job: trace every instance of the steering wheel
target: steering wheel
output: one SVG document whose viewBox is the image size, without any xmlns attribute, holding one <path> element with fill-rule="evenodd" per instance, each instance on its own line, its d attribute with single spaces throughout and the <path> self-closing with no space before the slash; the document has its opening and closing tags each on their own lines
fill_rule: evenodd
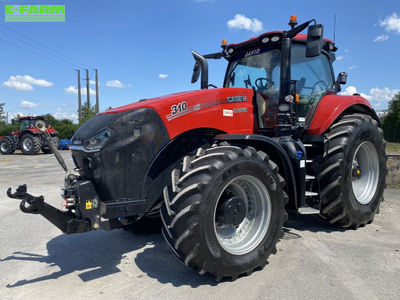
<svg viewBox="0 0 400 300">
<path fill-rule="evenodd" d="M 321 84 L 322 84 L 325 89 L 325 91 L 328 87 L 325 81 L 321 80 L 318 81 L 313 84 L 312 90 L 312 94 L 315 94 L 313 93 L 317 92 L 317 87 L 321 87 L 320 83 Z"/>
<path fill-rule="evenodd" d="M 263 78 L 261 77 L 256 79 L 255 84 L 259 91 L 260 90 L 264 90 L 270 87 L 275 85 L 273 81 L 267 78 Z M 265 85 L 264 83 L 265 81 Z"/>
</svg>

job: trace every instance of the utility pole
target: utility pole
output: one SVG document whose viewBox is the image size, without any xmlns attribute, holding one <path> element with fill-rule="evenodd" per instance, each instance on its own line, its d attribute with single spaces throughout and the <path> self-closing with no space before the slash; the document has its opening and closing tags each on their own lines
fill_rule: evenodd
<svg viewBox="0 0 400 300">
<path fill-rule="evenodd" d="M 82 117 L 82 110 L 81 93 L 81 89 L 80 74 L 80 70 L 77 70 L 78 80 L 78 117 L 79 123 L 81 123 Z"/>
<path fill-rule="evenodd" d="M 98 82 L 98 71 L 99 70 L 95 69 L 95 79 L 96 95 L 96 113 L 99 113 L 99 99 Z"/>
<path fill-rule="evenodd" d="M 89 72 L 87 68 L 86 70 L 86 80 L 87 96 L 87 106 L 88 112 L 89 112 L 91 108 L 90 103 L 90 96 L 89 79 Z"/>
</svg>

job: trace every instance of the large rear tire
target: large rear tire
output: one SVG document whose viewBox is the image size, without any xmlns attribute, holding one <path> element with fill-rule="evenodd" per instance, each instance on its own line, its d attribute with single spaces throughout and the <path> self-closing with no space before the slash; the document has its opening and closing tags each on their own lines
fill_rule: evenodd
<svg viewBox="0 0 400 300">
<path fill-rule="evenodd" d="M 44 145 L 42 148 L 42 152 L 46 154 L 48 154 L 53 153 L 53 152 L 49 145 Z M 59 148 L 59 138 L 57 137 L 53 137 L 52 136 L 51 141 L 58 150 Z"/>
<path fill-rule="evenodd" d="M 373 221 L 375 215 L 379 210 L 380 203 L 382 202 L 385 185 L 387 157 L 385 153 L 385 144 L 382 132 L 376 120 L 367 115 L 359 114 L 347 115 L 331 126 L 326 135 L 327 139 L 325 156 L 319 177 L 321 188 L 321 217 L 330 223 L 345 227 L 359 228 Z"/>
<path fill-rule="evenodd" d="M 240 274 L 250 274 L 255 269 L 265 266 L 268 256 L 272 253 L 276 253 L 276 244 L 283 235 L 282 227 L 287 215 L 284 207 L 288 199 L 283 190 L 284 180 L 278 173 L 278 166 L 270 160 L 266 154 L 251 147 L 243 148 L 224 143 L 220 145 L 214 145 L 208 149 L 199 148 L 195 156 L 188 156 L 184 158 L 181 169 L 175 169 L 172 173 L 172 186 L 164 188 L 164 204 L 161 210 L 161 218 L 163 222 L 162 232 L 167 243 L 174 254 L 188 266 L 197 270 L 200 274 L 209 273 L 215 276 L 217 281 L 229 276 L 234 281 Z"/>
<path fill-rule="evenodd" d="M 42 142 L 40 138 L 31 134 L 27 133 L 22 136 L 20 140 L 20 148 L 23 154 L 31 155 L 38 154 L 40 151 L 42 146 Z"/>
</svg>

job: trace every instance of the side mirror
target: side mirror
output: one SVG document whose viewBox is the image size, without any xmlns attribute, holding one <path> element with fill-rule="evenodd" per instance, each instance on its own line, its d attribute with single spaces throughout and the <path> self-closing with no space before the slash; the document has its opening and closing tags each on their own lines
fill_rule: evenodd
<svg viewBox="0 0 400 300">
<path fill-rule="evenodd" d="M 342 72 L 338 74 L 337 81 L 340 85 L 345 85 L 347 82 L 347 74 L 346 72 Z"/>
<path fill-rule="evenodd" d="M 323 40 L 323 25 L 321 24 L 317 24 L 315 25 L 311 25 L 308 27 L 307 38 L 306 57 L 315 57 L 320 55 L 322 50 Z"/>
<path fill-rule="evenodd" d="M 196 62 L 193 70 L 192 81 L 195 80 L 194 82 L 196 82 L 199 77 L 199 74 L 196 74 L 201 72 L 201 89 L 207 89 L 208 87 L 208 64 L 206 60 L 203 56 L 196 52 L 192 50 L 192 54 Z"/>
<path fill-rule="evenodd" d="M 198 79 L 200 74 L 200 67 L 198 63 L 196 61 L 193 68 L 193 71 L 191 81 L 192 84 L 196 82 L 197 82 Z"/>
</svg>

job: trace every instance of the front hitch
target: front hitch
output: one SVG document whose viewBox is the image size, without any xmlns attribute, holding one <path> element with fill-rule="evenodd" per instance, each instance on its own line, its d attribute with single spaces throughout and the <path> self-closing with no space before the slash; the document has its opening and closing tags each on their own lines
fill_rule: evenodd
<svg viewBox="0 0 400 300">
<path fill-rule="evenodd" d="M 68 234 L 75 233 L 80 233 L 90 231 L 90 225 L 89 221 L 82 219 L 78 219 L 71 211 L 64 212 L 46 203 L 43 196 L 36 197 L 28 193 L 27 192 L 27 187 L 25 184 L 18 187 L 15 193 L 11 193 L 11 188 L 8 189 L 7 192 L 8 197 L 15 199 L 21 200 L 20 206 L 20 210 L 25 213 L 34 214 L 40 214 L 63 232 Z"/>
<path fill-rule="evenodd" d="M 15 193 L 11 193 L 11 188 L 8 189 L 7 192 L 8 197 L 16 199 L 22 200 L 20 204 L 20 210 L 25 213 L 34 214 L 39 214 L 40 212 L 43 208 L 44 202 L 44 198 L 43 196 L 37 197 L 35 197 L 27 193 L 27 188 L 25 184 L 24 185 L 20 185 L 17 189 Z M 25 205 L 28 204 L 28 206 Z"/>
</svg>

